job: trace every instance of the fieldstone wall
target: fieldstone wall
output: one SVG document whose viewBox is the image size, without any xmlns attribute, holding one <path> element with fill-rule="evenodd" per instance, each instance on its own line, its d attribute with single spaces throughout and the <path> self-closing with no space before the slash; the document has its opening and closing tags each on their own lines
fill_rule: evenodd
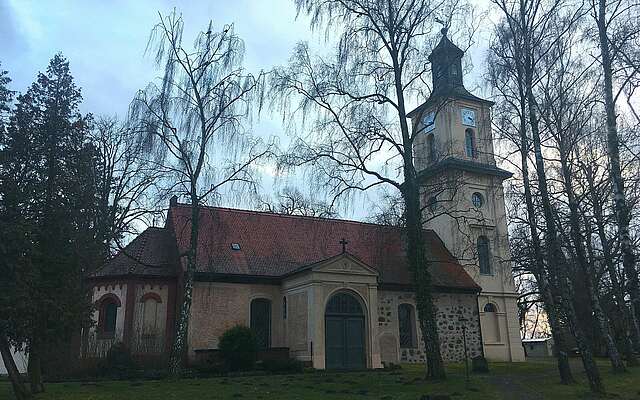
<svg viewBox="0 0 640 400">
<path fill-rule="evenodd" d="M 476 296 L 469 294 L 439 294 L 436 299 L 438 331 L 440 336 L 441 348 L 443 359 L 449 361 L 460 361 L 464 360 L 464 338 L 466 335 L 466 343 L 469 359 L 482 354 L 482 346 L 479 319 Z M 461 318 L 467 321 L 461 322 Z M 463 336 L 463 325 L 465 331 Z"/>
<path fill-rule="evenodd" d="M 379 296 L 378 314 L 379 342 L 381 348 L 382 362 L 420 363 L 425 361 L 425 348 L 415 308 L 415 294 L 408 292 L 398 292 L 380 291 Z M 482 348 L 476 296 L 472 294 L 446 294 L 442 293 L 435 296 L 436 314 L 441 346 L 442 356 L 445 361 L 460 361 L 464 359 L 464 341 L 462 328 L 464 324 L 468 354 L 469 358 L 482 354 Z M 399 348 L 398 316 L 398 306 L 403 303 L 411 304 L 414 308 L 416 322 L 417 348 Z M 393 350 L 385 347 L 396 346 Z M 389 336 L 393 336 L 396 340 L 391 340 Z M 463 324 L 460 319 L 466 319 Z"/>
</svg>

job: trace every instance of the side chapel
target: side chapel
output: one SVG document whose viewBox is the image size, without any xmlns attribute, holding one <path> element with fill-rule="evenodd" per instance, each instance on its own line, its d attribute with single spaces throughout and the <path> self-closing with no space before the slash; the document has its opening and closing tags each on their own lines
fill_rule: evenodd
<svg viewBox="0 0 640 400">
<path fill-rule="evenodd" d="M 383 363 L 424 362 L 425 352 L 416 313 L 414 287 L 408 270 L 402 228 L 344 220 L 283 215 L 217 207 L 203 207 L 200 214 L 201 226 L 187 346 L 187 363 L 197 363 L 216 350 L 221 333 L 238 323 L 253 328 L 263 352 L 283 352 L 318 369 L 381 368 Z M 491 360 L 524 361 L 524 354 L 520 339 L 515 288 L 511 270 L 502 182 L 512 174 L 495 166 L 490 113 L 492 102 L 476 97 L 465 89 L 462 78 L 462 50 L 452 43 L 445 32 L 429 58 L 433 67 L 433 92 L 429 100 L 408 114 L 415 134 L 415 163 L 420 175 L 425 214 L 425 245 L 434 259 L 431 266 L 442 354 L 447 362 L 464 359 L 465 341 L 469 357 L 483 355 Z M 124 250 L 88 278 L 93 290 L 96 326 L 84 334 L 82 357 L 102 357 L 114 342 L 123 341 L 136 356 L 162 357 L 169 354 L 180 304 L 186 260 L 177 256 L 188 249 L 191 207 L 172 198 L 165 226 L 149 228 L 132 241 Z"/>
</svg>

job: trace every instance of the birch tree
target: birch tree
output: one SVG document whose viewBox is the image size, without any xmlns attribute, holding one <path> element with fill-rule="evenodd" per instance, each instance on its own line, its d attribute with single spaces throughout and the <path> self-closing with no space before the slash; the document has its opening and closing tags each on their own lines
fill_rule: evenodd
<svg viewBox="0 0 640 400">
<path fill-rule="evenodd" d="M 183 284 L 182 303 L 179 312 L 169 368 L 173 376 L 181 374 L 183 356 L 185 351 L 193 287 L 193 277 L 197 267 L 199 227 L 201 205 L 215 196 L 221 196 L 224 189 L 231 192 L 245 190 L 254 192 L 257 178 L 253 166 L 271 153 L 271 146 L 249 136 L 244 125 L 255 101 L 260 101 L 264 75 L 255 76 L 246 72 L 242 66 L 244 47 L 242 40 L 235 34 L 233 25 L 227 25 L 215 32 L 212 22 L 196 36 L 192 49 L 183 43 L 184 21 L 175 11 L 167 16 L 160 15 L 160 21 L 151 32 L 148 49 L 155 52 L 156 65 L 164 70 L 162 78 L 157 84 L 152 83 L 138 93 L 131 106 L 131 122 L 142 129 L 140 137 L 146 151 L 155 156 L 152 160 L 166 172 L 166 190 L 189 199 L 192 214 L 185 228 L 190 230 L 188 251 L 179 255 L 185 266 Z"/>
<path fill-rule="evenodd" d="M 597 285 L 597 272 L 594 265 L 590 262 L 582 227 L 581 202 L 575 191 L 575 183 L 578 154 L 578 143 L 586 136 L 591 134 L 589 123 L 592 116 L 594 104 L 594 86 L 591 71 L 573 56 L 572 49 L 580 46 L 576 39 L 568 36 L 555 42 L 545 61 L 542 65 L 547 72 L 540 84 L 541 100 L 539 104 L 540 114 L 551 136 L 556 143 L 560 167 L 560 179 L 568 208 L 569 241 L 578 271 L 574 276 L 574 281 L 582 279 L 590 305 L 589 314 L 593 316 L 605 341 L 607 350 L 614 372 L 622 372 L 626 370 L 611 332 L 609 321 L 602 307 Z"/>
<path fill-rule="evenodd" d="M 298 12 L 310 17 L 312 29 L 325 28 L 329 39 L 337 42 L 334 55 L 327 58 L 312 55 L 307 44 L 297 44 L 288 66 L 276 68 L 271 79 L 271 95 L 276 108 L 293 123 L 301 119 L 300 129 L 291 126 L 296 138 L 285 164 L 312 167 L 315 178 L 334 200 L 347 199 L 355 193 L 385 187 L 400 193 L 403 198 L 408 261 L 416 286 L 416 299 L 419 323 L 426 348 L 426 376 L 430 378 L 445 378 L 445 372 L 440 349 L 431 284 L 430 255 L 424 245 L 418 175 L 414 163 L 413 141 L 420 132 L 412 132 L 407 121 L 408 106 L 415 97 L 428 95 L 430 90 L 427 80 L 430 67 L 427 59 L 432 43 L 428 38 L 435 38 L 438 16 L 442 17 L 446 26 L 456 21 L 465 5 L 445 0 L 378 1 L 372 0 L 295 0 Z"/>
<path fill-rule="evenodd" d="M 526 209 L 526 215 L 521 218 L 529 230 L 530 252 L 530 263 L 523 267 L 534 276 L 549 319 L 555 344 L 558 350 L 556 354 L 560 379 L 563 384 L 575 383 L 571 370 L 568 358 L 569 347 L 568 343 L 567 330 L 563 325 L 565 320 L 560 299 L 560 290 L 546 265 L 540 225 L 539 211 L 534 203 L 533 187 L 535 178 L 532 180 L 530 171 L 531 141 L 527 114 L 528 110 L 524 70 L 522 62 L 522 37 L 514 34 L 514 26 L 504 21 L 495 27 L 495 35 L 488 60 L 489 66 L 489 80 L 498 93 L 500 100 L 496 107 L 496 116 L 498 132 L 502 138 L 506 138 L 513 143 L 520 157 L 519 169 L 522 181 L 523 196 L 515 201 L 520 204 L 523 199 Z M 499 6 L 503 9 L 510 10 L 509 5 L 505 1 Z"/>
<path fill-rule="evenodd" d="M 525 110 L 525 117 L 522 121 L 530 132 L 535 170 L 544 225 L 544 263 L 548 272 L 549 282 L 554 302 L 550 306 L 558 308 L 558 312 L 567 323 L 576 339 L 591 390 L 597 393 L 603 392 L 604 388 L 588 342 L 576 315 L 568 269 L 569 265 L 561 245 L 561 236 L 558 230 L 554 208 L 551 196 L 546 164 L 542 149 L 542 137 L 540 125 L 539 104 L 535 91 L 541 77 L 546 73 L 541 62 L 549 53 L 557 42 L 576 27 L 584 12 L 581 6 L 558 0 L 527 0 L 511 1 L 502 0 L 494 2 L 500 9 L 507 32 L 506 39 L 514 42 L 514 47 L 517 51 L 513 60 L 522 82 L 522 89 L 519 94 L 523 100 L 520 109 Z M 522 148 L 528 152 L 530 148 L 523 143 Z M 523 165 L 527 164 L 528 160 L 523 159 Z"/>
<path fill-rule="evenodd" d="M 591 0 L 590 12 L 598 32 L 593 34 L 594 40 L 598 43 L 600 55 L 599 60 L 603 78 L 602 89 L 606 119 L 607 141 L 607 148 L 609 156 L 609 172 L 612 183 L 616 221 L 624 271 L 627 291 L 631 300 L 631 323 L 635 331 L 636 351 L 640 350 L 637 335 L 640 324 L 640 286 L 636 261 L 629 230 L 631 216 L 625 190 L 625 182 L 621 165 L 620 152 L 620 142 L 618 128 L 617 103 L 624 90 L 637 79 L 640 72 L 640 60 L 637 56 L 637 45 L 640 38 L 640 24 L 636 17 L 640 11 L 640 4 L 632 0 Z"/>
</svg>

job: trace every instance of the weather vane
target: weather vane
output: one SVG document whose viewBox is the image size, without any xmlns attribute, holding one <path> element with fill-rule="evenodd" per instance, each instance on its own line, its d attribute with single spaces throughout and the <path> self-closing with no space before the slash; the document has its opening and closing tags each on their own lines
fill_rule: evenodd
<svg viewBox="0 0 640 400">
<path fill-rule="evenodd" d="M 440 24 L 444 27 L 441 30 L 442 35 L 445 37 L 448 31 L 448 23 L 437 17 L 435 19 L 435 22 Z"/>
</svg>

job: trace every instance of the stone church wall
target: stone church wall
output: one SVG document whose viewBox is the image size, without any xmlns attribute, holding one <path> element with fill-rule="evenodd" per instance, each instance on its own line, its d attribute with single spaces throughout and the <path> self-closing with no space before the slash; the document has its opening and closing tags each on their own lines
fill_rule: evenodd
<svg viewBox="0 0 640 400">
<path fill-rule="evenodd" d="M 379 339 L 382 362 L 396 362 L 419 363 L 425 361 L 425 348 L 415 308 L 415 295 L 410 292 L 400 292 L 380 291 L 379 295 L 378 314 Z M 435 296 L 437 312 L 437 321 L 440 338 L 442 356 L 445 361 L 460 361 L 464 359 L 464 344 L 461 317 L 465 319 L 467 348 L 469 357 L 471 358 L 482 354 L 482 348 L 476 294 L 456 294 L 440 293 Z M 399 304 L 409 304 L 413 306 L 417 341 L 418 345 L 414 348 L 399 348 L 398 308 Z"/>
</svg>

